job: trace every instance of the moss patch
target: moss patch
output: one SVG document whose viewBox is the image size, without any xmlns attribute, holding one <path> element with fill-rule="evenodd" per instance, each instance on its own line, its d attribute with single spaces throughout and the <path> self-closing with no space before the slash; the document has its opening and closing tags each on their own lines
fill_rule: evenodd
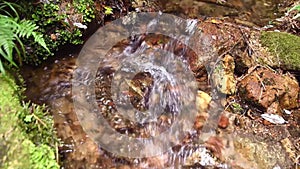
<svg viewBox="0 0 300 169">
<path fill-rule="evenodd" d="M 3 76 L 0 73 L 0 149 L 0 168 L 6 169 L 11 168 L 16 169 L 20 168 L 25 169 L 55 169 L 59 167 L 55 159 L 55 145 L 57 142 L 53 128 L 53 121 L 43 108 L 43 107 L 36 105 L 23 104 L 20 102 L 19 95 L 22 89 L 17 86 L 11 77 Z"/>
<path fill-rule="evenodd" d="M 284 69 L 299 70 L 300 70 L 300 37 L 288 33 L 278 32 L 262 32 L 260 37 L 261 43 L 264 47 L 267 47 L 269 52 L 274 56 L 273 61 L 275 64 L 271 66 L 273 66 L 280 67 Z"/>
</svg>

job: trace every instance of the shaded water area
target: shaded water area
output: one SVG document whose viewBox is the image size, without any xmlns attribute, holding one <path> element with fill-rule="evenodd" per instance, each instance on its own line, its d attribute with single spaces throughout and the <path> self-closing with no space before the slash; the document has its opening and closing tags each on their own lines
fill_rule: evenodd
<svg viewBox="0 0 300 169">
<path fill-rule="evenodd" d="M 202 130 L 203 124 L 193 123 L 193 129 L 183 132 L 183 136 L 179 138 L 174 138 L 174 146 L 162 154 L 154 157 L 136 158 L 122 157 L 107 151 L 97 144 L 86 131 L 94 129 L 94 119 L 85 119 L 80 122 L 78 117 L 74 110 L 72 85 L 76 85 L 76 81 L 72 83 L 74 73 L 80 78 L 87 80 L 88 76 L 94 77 L 95 90 L 95 101 L 102 115 L 112 129 L 120 133 L 135 138 L 149 138 L 157 135 L 171 127 L 178 116 L 181 105 L 179 100 L 192 94 L 197 95 L 197 91 L 188 90 L 185 86 L 192 86 L 192 80 L 182 81 L 187 78 L 185 67 L 177 70 L 178 76 L 173 76 L 167 73 L 172 71 L 172 66 L 176 65 L 176 58 L 189 65 L 198 89 L 206 92 L 213 96 L 214 92 L 209 82 L 209 70 L 195 63 L 195 54 L 190 48 L 174 39 L 175 38 L 188 42 L 193 40 L 193 30 L 197 28 L 196 20 L 190 20 L 177 29 L 187 32 L 184 36 L 173 37 L 173 34 L 168 36 L 149 34 L 134 36 L 121 40 L 102 57 L 101 55 L 95 77 L 91 75 L 76 64 L 81 47 L 66 49 L 39 67 L 24 66 L 22 71 L 27 87 L 26 94 L 28 99 L 40 104 L 48 104 L 53 115 L 58 135 L 64 143 L 59 149 L 63 168 L 120 168 L 124 169 L 135 168 L 204 168 L 268 168 L 278 166 L 289 168 L 294 164 L 285 158 L 289 155 L 284 153 L 277 141 L 288 135 L 288 131 L 280 126 L 263 132 L 278 133 L 282 134 L 278 140 L 267 140 L 268 144 L 272 144 L 272 153 L 268 154 L 270 148 L 263 142 L 266 137 L 261 134 L 256 138 L 242 129 L 235 132 L 221 131 L 221 140 L 216 137 L 211 137 L 211 133 Z M 228 1 L 230 5 L 219 5 L 209 2 L 190 1 L 183 1 L 161 2 L 162 11 L 173 13 L 186 18 L 201 18 L 200 22 L 205 22 L 204 16 L 223 16 L 235 18 L 235 22 L 246 26 L 257 27 L 266 25 L 268 21 L 277 17 L 283 11 L 278 11 L 281 5 L 288 5 L 289 2 L 276 0 L 272 1 L 247 0 L 241 1 Z M 122 99 L 115 101 L 111 88 L 112 82 L 117 78 L 121 82 L 113 89 L 120 90 L 132 104 L 136 111 L 121 109 L 127 111 L 125 115 L 118 112 L 115 104 L 122 104 Z M 211 41 L 215 38 L 204 35 L 200 35 L 201 45 L 201 51 L 209 59 L 216 59 L 219 54 L 214 51 Z M 256 155 L 267 160 L 257 161 L 241 157 L 244 150 L 251 151 L 261 150 Z M 120 63 L 125 64 L 131 56 L 132 70 L 122 70 L 116 78 L 115 74 L 120 67 Z M 130 80 L 123 79 L 127 73 L 136 69 L 143 64 L 143 71 L 137 74 Z M 201 121 L 207 117 L 196 109 L 190 109 L 197 115 L 196 120 Z M 151 110 L 154 121 L 147 122 L 147 110 Z M 149 57 L 163 63 L 157 67 L 149 61 Z M 145 24 L 143 29 L 149 29 L 158 25 L 153 24 Z M 197 101 L 192 99 L 190 103 L 182 104 L 190 108 Z M 218 107 L 218 100 L 213 100 L 209 107 Z M 83 109 L 90 106 L 84 102 L 79 102 Z M 115 140 L 108 137 L 107 141 L 113 145 Z M 159 54 L 161 50 L 169 51 L 170 53 Z M 109 38 L 116 38 L 113 34 L 109 34 Z M 128 89 L 121 91 L 124 84 Z M 136 55 L 143 56 L 135 60 Z M 162 68 L 169 71 L 164 74 Z M 102 131 L 101 125 L 97 130 Z M 210 123 L 219 123 L 214 120 Z M 134 122 L 134 117 L 139 122 Z M 252 145 L 252 141 L 258 143 Z M 205 62 L 205 57 L 201 61 Z"/>
</svg>

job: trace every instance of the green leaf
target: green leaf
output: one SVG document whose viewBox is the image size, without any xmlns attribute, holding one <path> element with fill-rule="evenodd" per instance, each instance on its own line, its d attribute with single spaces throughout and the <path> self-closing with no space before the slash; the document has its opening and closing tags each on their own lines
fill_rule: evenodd
<svg viewBox="0 0 300 169">
<path fill-rule="evenodd" d="M 292 7 L 292 8 L 288 10 L 288 13 L 294 10 L 298 10 L 296 11 L 300 12 L 300 4 L 298 5 L 296 5 Z"/>
<path fill-rule="evenodd" d="M 3 66 L 1 59 L 0 61 L 0 72 L 5 75 L 5 70 Z"/>
<path fill-rule="evenodd" d="M 33 115 L 28 115 L 24 118 L 24 122 L 31 122 L 32 120 Z"/>
<path fill-rule="evenodd" d="M 108 7 L 104 6 L 105 11 L 103 12 L 107 15 L 109 15 L 113 14 L 113 9 L 110 7 Z"/>
</svg>

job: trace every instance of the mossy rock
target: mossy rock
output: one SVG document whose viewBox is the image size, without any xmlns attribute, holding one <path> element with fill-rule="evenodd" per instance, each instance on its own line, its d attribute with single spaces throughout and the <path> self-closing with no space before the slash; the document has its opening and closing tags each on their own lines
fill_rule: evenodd
<svg viewBox="0 0 300 169">
<path fill-rule="evenodd" d="M 300 37 L 288 33 L 278 32 L 262 32 L 260 37 L 261 43 L 263 47 L 267 47 L 268 51 L 272 54 L 272 63 L 267 63 L 272 66 L 277 67 L 279 67 L 286 70 L 295 70 L 300 71 Z"/>
<path fill-rule="evenodd" d="M 20 97 L 20 93 L 23 89 L 17 85 L 12 77 L 4 76 L 0 74 L 0 146 L 0 169 L 43 169 L 41 168 L 49 169 L 58 169 L 59 166 L 55 158 L 55 140 L 52 139 L 56 137 L 53 128 L 53 120 L 50 115 L 46 115 L 43 107 L 32 104 L 31 105 L 22 103 Z M 38 124 L 36 118 L 42 121 L 45 128 L 41 127 L 42 125 Z M 44 134 L 48 132 L 48 136 Z"/>
</svg>

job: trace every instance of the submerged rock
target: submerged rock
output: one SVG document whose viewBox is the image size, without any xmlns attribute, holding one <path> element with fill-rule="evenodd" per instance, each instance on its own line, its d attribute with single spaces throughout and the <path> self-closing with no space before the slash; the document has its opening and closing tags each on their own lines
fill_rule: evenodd
<svg viewBox="0 0 300 169">
<path fill-rule="evenodd" d="M 227 128 L 229 124 L 229 119 L 226 115 L 222 114 L 219 120 L 218 127 L 219 127 L 223 129 Z"/>
<path fill-rule="evenodd" d="M 195 118 L 194 128 L 199 131 L 200 130 L 201 130 L 206 121 L 208 117 L 208 113 L 207 113 L 209 106 L 210 103 L 212 99 L 212 97 L 208 94 L 200 90 L 197 93 L 196 104 L 197 110 L 198 108 L 198 113 L 196 119 Z"/>
<path fill-rule="evenodd" d="M 204 92 L 199 90 L 197 94 L 196 103 L 197 108 L 202 112 L 207 111 L 210 101 L 211 103 L 212 97 L 210 95 Z"/>
<path fill-rule="evenodd" d="M 277 107 L 275 106 L 271 106 L 273 103 L 279 103 L 279 107 L 282 109 L 292 109 L 298 107 L 298 98 L 299 86 L 297 81 L 290 75 L 283 75 L 264 68 L 260 68 L 255 70 L 243 79 L 240 82 L 238 86 L 239 95 L 241 99 L 253 105 L 259 106 L 260 109 L 264 111 L 270 107 Z"/>
</svg>

